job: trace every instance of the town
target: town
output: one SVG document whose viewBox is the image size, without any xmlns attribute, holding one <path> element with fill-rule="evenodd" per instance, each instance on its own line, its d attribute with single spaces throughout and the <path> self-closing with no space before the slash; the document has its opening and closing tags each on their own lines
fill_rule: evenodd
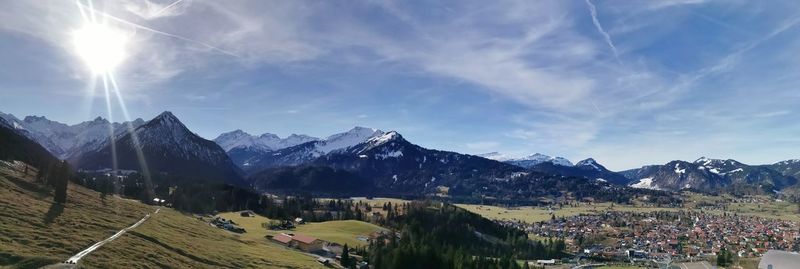
<svg viewBox="0 0 800 269">
<path fill-rule="evenodd" d="M 546 238 L 563 238 L 568 245 L 567 249 L 578 257 L 608 261 L 646 261 L 667 259 L 677 261 L 701 260 L 716 256 L 722 251 L 727 251 L 738 257 L 760 257 L 770 250 L 796 251 L 800 249 L 800 229 L 797 222 L 726 213 L 720 214 L 713 214 L 700 211 L 668 211 L 634 212 L 608 211 L 601 213 L 580 215 L 565 217 L 552 216 L 551 220 L 532 223 L 515 220 L 503 220 L 497 222 L 524 230 L 535 237 Z"/>
</svg>

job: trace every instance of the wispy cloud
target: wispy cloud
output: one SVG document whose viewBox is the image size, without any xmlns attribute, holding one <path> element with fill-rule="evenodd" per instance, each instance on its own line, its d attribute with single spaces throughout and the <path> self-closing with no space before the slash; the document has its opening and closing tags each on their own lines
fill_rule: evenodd
<svg viewBox="0 0 800 269">
<path fill-rule="evenodd" d="M 198 112 L 201 104 L 217 110 L 196 118 L 214 117 L 225 124 L 203 128 L 210 132 L 222 128 L 252 128 L 270 132 L 326 134 L 360 122 L 382 124 L 381 128 L 416 130 L 415 136 L 433 147 L 451 147 L 471 151 L 542 152 L 576 158 L 593 157 L 619 160 L 611 166 L 641 163 L 641 156 L 621 153 L 632 147 L 654 148 L 652 160 L 683 157 L 703 149 L 726 155 L 726 146 L 743 148 L 758 135 L 752 129 L 765 130 L 785 141 L 796 128 L 784 120 L 797 112 L 798 94 L 790 90 L 800 87 L 800 66 L 792 50 L 800 43 L 796 25 L 799 20 L 792 2 L 723 2 L 688 0 L 639 2 L 613 1 L 595 2 L 500 0 L 488 6 L 482 1 L 408 3 L 400 1 L 351 1 L 346 4 L 326 1 L 287 1 L 131 0 L 127 1 L 95 1 L 95 8 L 109 15 L 109 23 L 130 35 L 129 57 L 118 71 L 120 85 L 143 115 L 172 106 Z M 0 8 L 0 36 L 9 41 L 0 52 L 6 68 L 0 68 L 1 87 L 4 105 L 49 102 L 33 96 L 30 88 L 72 98 L 86 93 L 63 89 L 87 81 L 84 68 L 72 52 L 69 32 L 83 23 L 73 1 L 12 1 Z M 55 70 L 46 79 L 18 71 L 18 60 L 28 60 L 29 70 Z M 39 53 L 17 53 L 17 42 L 39 45 Z M 706 144 L 691 141 L 699 136 L 715 141 Z M 175 106 L 177 100 L 190 102 L 189 106 Z M 455 137 L 450 141 L 441 142 L 441 137 Z"/>
</svg>

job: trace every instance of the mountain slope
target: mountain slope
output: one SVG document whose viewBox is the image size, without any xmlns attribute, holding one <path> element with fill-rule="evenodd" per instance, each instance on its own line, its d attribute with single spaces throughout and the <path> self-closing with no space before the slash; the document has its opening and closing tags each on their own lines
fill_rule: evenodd
<svg viewBox="0 0 800 269">
<path fill-rule="evenodd" d="M 130 122 L 118 123 L 111 123 L 107 120 L 99 117 L 91 121 L 86 121 L 73 125 L 69 125 L 47 119 L 48 118 L 37 116 L 28 116 L 21 120 L 10 114 L 0 113 L 0 118 L 7 120 L 16 130 L 24 130 L 26 136 L 40 144 L 57 157 L 65 159 L 74 157 L 86 152 L 98 149 L 101 146 L 109 139 L 112 129 L 115 136 L 121 135 L 131 129 L 140 126 L 145 123 L 141 118 Z"/>
<path fill-rule="evenodd" d="M 241 130 L 235 130 L 235 131 L 224 133 L 217 137 L 213 141 L 220 145 L 225 151 L 230 151 L 231 149 L 243 147 L 252 147 L 272 151 L 312 141 L 320 140 L 318 138 L 302 135 L 293 134 L 286 138 L 281 138 L 275 134 L 265 133 L 258 136 L 251 135 Z"/>
<path fill-rule="evenodd" d="M 351 171 L 364 177 L 374 179 L 376 187 L 386 192 L 409 193 L 420 194 L 438 192 L 439 186 L 446 187 L 462 186 L 468 192 L 479 182 L 486 182 L 494 180 L 510 178 L 513 174 L 521 172 L 522 168 L 481 157 L 450 152 L 427 149 L 413 144 L 409 142 L 396 132 L 392 131 L 372 138 L 363 143 L 344 149 L 334 151 L 315 160 L 313 164 Z"/>
<path fill-rule="evenodd" d="M 13 125 L 0 117 L 0 160 L 18 160 L 29 164 L 41 169 L 58 162 L 59 160 L 43 147 L 22 134 L 27 131 L 13 129 Z"/>
<path fill-rule="evenodd" d="M 730 191 L 740 192 L 742 191 L 753 192 L 778 190 L 797 184 L 797 179 L 793 177 L 784 175 L 768 166 L 752 166 L 730 159 L 726 160 L 712 159 L 703 157 L 693 162 L 673 161 L 663 165 L 653 165 L 621 172 L 633 181 L 631 187 L 673 190 L 687 189 L 688 188 L 711 192 Z"/>
<path fill-rule="evenodd" d="M 224 133 L 214 139 L 214 142 L 221 146 L 228 154 L 236 165 L 243 167 L 245 163 L 250 163 L 255 159 L 270 152 L 305 143 L 319 140 L 318 138 L 302 135 L 293 134 L 286 138 L 281 138 L 273 134 L 267 133 L 257 136 L 251 135 L 241 130 L 235 130 L 235 131 Z"/>
<path fill-rule="evenodd" d="M 791 160 L 783 161 L 773 164 L 764 166 L 768 168 L 778 172 L 787 177 L 792 177 L 800 179 L 800 160 L 794 159 L 796 160 Z"/>
<path fill-rule="evenodd" d="M 565 158 L 561 157 L 553 157 L 543 154 L 537 153 L 535 154 L 520 158 L 516 158 L 504 160 L 504 162 L 515 165 L 525 168 L 531 168 L 537 165 L 544 163 L 550 163 L 554 165 L 569 167 L 574 164 Z"/>
<path fill-rule="evenodd" d="M 593 158 L 580 161 L 573 166 L 558 165 L 551 162 L 543 162 L 529 168 L 531 169 L 529 170 L 552 175 L 569 176 L 589 179 L 607 182 L 619 185 L 627 185 L 631 180 L 621 174 L 609 170 L 595 161 Z"/>
<path fill-rule="evenodd" d="M 364 195 L 374 191 L 374 185 L 372 181 L 368 179 L 343 170 L 335 169 L 328 167 L 300 166 L 294 167 L 280 167 L 266 170 L 249 177 L 249 181 L 252 186 L 258 190 L 268 190 L 271 192 L 281 191 L 290 192 L 310 192 L 322 195 L 332 195 L 336 196 L 343 195 Z"/>
<path fill-rule="evenodd" d="M 151 174 L 165 174 L 173 177 L 222 181 L 237 185 L 243 184 L 240 170 L 234 166 L 231 160 L 219 145 L 211 141 L 206 140 L 193 133 L 170 112 L 165 112 L 135 130 L 135 135 L 138 139 L 139 145 L 136 144 L 133 135 L 129 133 L 119 137 L 114 144 L 116 151 L 119 169 L 130 170 L 141 170 L 137 149 L 141 149 Z M 113 167 L 111 142 L 98 149 L 71 160 L 78 168 L 88 170 L 99 170 Z"/>
<path fill-rule="evenodd" d="M 369 139 L 383 134 L 383 131 L 375 129 L 360 127 L 356 127 L 346 132 L 332 135 L 323 140 L 313 141 L 304 143 L 294 146 L 254 156 L 243 161 L 240 165 L 245 172 L 251 174 L 271 168 L 283 166 L 293 166 L 311 163 L 314 160 L 333 151 L 347 148 L 363 142 Z M 228 153 L 237 156 L 242 152 L 235 150 Z"/>
</svg>

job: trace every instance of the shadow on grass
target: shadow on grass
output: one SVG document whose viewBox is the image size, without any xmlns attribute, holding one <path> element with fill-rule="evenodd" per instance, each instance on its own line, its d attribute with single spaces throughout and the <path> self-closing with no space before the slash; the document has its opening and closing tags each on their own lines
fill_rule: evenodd
<svg viewBox="0 0 800 269">
<path fill-rule="evenodd" d="M 48 265 L 58 263 L 58 260 L 48 257 L 24 256 L 20 256 L 9 253 L 0 252 L 0 267 L 4 266 L 8 266 L 11 268 L 39 268 Z"/>
<path fill-rule="evenodd" d="M 31 193 L 39 198 L 43 198 L 50 195 L 50 190 L 48 187 L 38 184 L 37 183 L 11 177 L 6 177 L 7 181 L 8 180 L 20 188 Z"/>
<path fill-rule="evenodd" d="M 46 214 L 45 215 L 43 222 L 48 225 L 53 222 L 56 218 L 62 214 L 64 210 L 64 205 L 59 203 L 53 203 Z"/>
</svg>

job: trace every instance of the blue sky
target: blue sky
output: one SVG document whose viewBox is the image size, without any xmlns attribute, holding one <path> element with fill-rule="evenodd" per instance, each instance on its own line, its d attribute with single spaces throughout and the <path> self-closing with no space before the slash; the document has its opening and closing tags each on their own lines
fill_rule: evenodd
<svg viewBox="0 0 800 269">
<path fill-rule="evenodd" d="M 539 152 L 577 160 L 592 157 L 615 170 L 679 159 L 693 160 L 699 157 L 731 158 L 750 163 L 768 163 L 800 157 L 800 128 L 796 116 L 800 110 L 800 53 L 800 1 L 715 1 L 693 0 L 645 1 L 467 1 L 139 1 L 94 1 L 95 8 L 129 23 L 111 19 L 108 24 L 129 37 L 126 60 L 114 72 L 132 117 L 150 118 L 165 110 L 173 111 L 190 129 L 209 139 L 229 130 L 241 129 L 254 134 L 269 132 L 284 136 L 296 132 L 321 137 L 359 125 L 397 131 L 413 142 L 426 147 L 476 154 L 495 150 L 514 157 Z M 91 89 L 93 77 L 75 53 L 70 35 L 84 23 L 73 1 L 13 1 L 2 4 L 0 20 L 0 111 L 20 115 L 40 115 L 71 124 L 106 114 L 105 95 Z M 122 120 L 120 109 L 114 106 L 114 120 Z"/>
</svg>

